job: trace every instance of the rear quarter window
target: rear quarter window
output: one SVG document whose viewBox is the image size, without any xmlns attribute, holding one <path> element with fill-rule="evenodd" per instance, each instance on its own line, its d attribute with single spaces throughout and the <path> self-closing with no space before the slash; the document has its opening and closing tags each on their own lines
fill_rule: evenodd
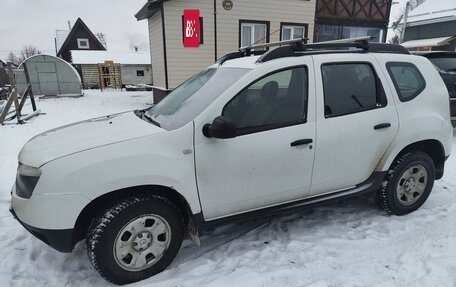
<svg viewBox="0 0 456 287">
<path fill-rule="evenodd" d="M 425 89 L 426 85 L 424 78 L 418 69 L 414 64 L 402 62 L 390 62 L 385 65 L 394 84 L 400 100 L 403 102 L 409 101 L 415 98 Z"/>
</svg>

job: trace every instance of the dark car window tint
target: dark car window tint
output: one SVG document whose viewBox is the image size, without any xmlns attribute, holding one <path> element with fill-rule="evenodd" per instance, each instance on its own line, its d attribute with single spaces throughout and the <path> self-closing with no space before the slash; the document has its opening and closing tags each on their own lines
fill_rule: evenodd
<svg viewBox="0 0 456 287">
<path fill-rule="evenodd" d="M 307 69 L 302 67 L 280 71 L 260 79 L 252 84 L 231 100 L 225 107 L 223 111 L 223 116 L 227 116 L 233 120 L 239 135 L 262 131 L 290 125 L 297 124 L 304 121 L 306 117 L 307 91 Z"/>
<path fill-rule="evenodd" d="M 369 64 L 361 63 L 344 63 L 340 64 L 328 64 L 322 65 L 322 72 L 324 93 L 325 109 L 325 117 L 333 117 L 355 113 L 373 109 L 385 105 L 386 100 L 382 99 L 383 93 L 377 91 L 382 91 L 382 88 L 377 88 L 377 78 L 372 68 Z"/>
<path fill-rule="evenodd" d="M 410 101 L 419 95 L 424 89 L 426 85 L 425 81 L 423 77 L 416 66 L 410 63 L 391 62 L 386 65 L 389 73 L 393 81 L 399 97 L 402 102 Z"/>
</svg>

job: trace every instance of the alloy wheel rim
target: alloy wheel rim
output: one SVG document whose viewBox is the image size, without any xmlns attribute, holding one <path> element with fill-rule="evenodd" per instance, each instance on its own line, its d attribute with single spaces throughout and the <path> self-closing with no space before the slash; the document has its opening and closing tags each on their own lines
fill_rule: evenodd
<svg viewBox="0 0 456 287">
<path fill-rule="evenodd" d="M 118 233 L 114 242 L 113 251 L 116 262 L 122 269 L 135 272 L 144 270 L 152 266 L 161 259 L 168 248 L 171 240 L 171 229 L 167 221 L 159 215 L 142 215 L 128 222 Z"/>
<path fill-rule="evenodd" d="M 397 185 L 396 192 L 399 203 L 404 206 L 409 206 L 417 202 L 421 197 L 425 191 L 428 179 L 428 175 L 426 169 L 421 165 L 417 164 L 410 167 L 404 171 L 399 180 Z"/>
</svg>

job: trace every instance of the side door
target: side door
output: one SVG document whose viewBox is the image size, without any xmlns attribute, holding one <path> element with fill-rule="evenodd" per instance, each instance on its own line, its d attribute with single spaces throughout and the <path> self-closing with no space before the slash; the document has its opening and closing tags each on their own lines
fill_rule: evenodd
<svg viewBox="0 0 456 287">
<path fill-rule="evenodd" d="M 203 135 L 201 127 L 195 126 L 195 151 L 196 173 L 201 204 L 205 219 L 210 220 L 302 199 L 310 190 L 314 154 L 313 143 L 315 139 L 315 129 L 314 74 L 308 72 L 312 59 L 307 59 L 304 64 L 291 68 L 277 70 L 256 80 L 245 89 L 227 102 L 220 114 L 233 120 L 236 126 L 236 137 L 231 139 L 220 139 L 208 138 Z M 207 122 L 213 122 L 211 117 Z"/>
<path fill-rule="evenodd" d="M 339 55 L 314 56 L 316 74 L 317 96 L 317 136 L 315 162 L 313 172 L 312 185 L 310 194 L 315 195 L 352 187 L 365 181 L 372 175 L 378 163 L 397 134 L 398 128 L 398 116 L 394 101 L 389 91 L 385 77 L 373 56 L 368 54 L 345 54 L 343 61 Z"/>
</svg>

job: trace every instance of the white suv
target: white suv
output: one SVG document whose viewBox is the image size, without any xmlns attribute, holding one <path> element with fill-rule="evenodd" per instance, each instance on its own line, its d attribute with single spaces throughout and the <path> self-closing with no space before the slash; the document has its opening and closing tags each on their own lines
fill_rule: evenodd
<svg viewBox="0 0 456 287">
<path fill-rule="evenodd" d="M 297 41 L 266 51 L 247 49 L 225 56 L 219 62 L 186 81 L 161 102 L 147 110 L 123 113 L 85 121 L 48 131 L 31 139 L 20 152 L 17 179 L 12 191 L 11 211 L 24 227 L 40 239 L 59 251 L 70 252 L 78 241 L 86 238 L 89 259 L 97 271 L 106 279 L 119 285 L 137 281 L 161 272 L 170 264 L 179 250 L 185 232 L 189 232 L 194 242 L 199 243 L 198 235 L 208 227 L 233 220 L 264 215 L 367 192 L 374 192 L 377 203 L 389 213 L 403 215 L 416 210 L 427 200 L 435 180 L 443 177 L 445 161 L 450 154 L 452 142 L 448 92 L 440 76 L 427 59 L 410 55 L 398 46 L 383 44 L 369 44 L 365 40 L 348 43 L 303 44 Z"/>
</svg>

